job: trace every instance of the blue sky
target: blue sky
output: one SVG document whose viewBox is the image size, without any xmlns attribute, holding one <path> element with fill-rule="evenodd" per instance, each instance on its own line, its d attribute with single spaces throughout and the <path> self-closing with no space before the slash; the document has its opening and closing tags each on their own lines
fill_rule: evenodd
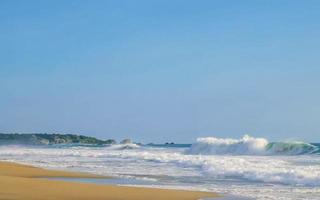
<svg viewBox="0 0 320 200">
<path fill-rule="evenodd" d="M 310 141 L 320 141 L 320 65 L 320 1 L 295 1 L 291 0 L 257 1 L 146 1 L 9 1 L 1 0 L 0 5 L 0 132 L 54 132 L 77 133 L 99 137 L 120 139 L 128 137 L 141 142 L 164 142 L 168 141 L 191 142 L 201 136 L 240 137 L 245 133 L 274 140 L 295 139 Z"/>
</svg>

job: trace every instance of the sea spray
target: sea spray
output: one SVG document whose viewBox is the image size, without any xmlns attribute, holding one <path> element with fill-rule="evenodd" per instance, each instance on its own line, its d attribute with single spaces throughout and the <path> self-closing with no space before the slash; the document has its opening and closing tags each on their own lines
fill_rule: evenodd
<svg viewBox="0 0 320 200">
<path fill-rule="evenodd" d="M 208 137 L 204 138 L 198 138 L 196 143 L 192 144 L 192 145 L 188 151 L 187 149 L 187 153 L 192 154 L 202 154 L 207 155 L 216 154 L 238 154 L 245 155 L 243 154 L 253 155 L 257 155 L 264 154 L 265 152 L 266 146 L 268 145 L 268 141 L 266 139 L 262 138 L 255 138 L 248 136 L 250 135 L 245 135 L 242 139 L 238 140 L 237 139 L 223 138 Z"/>
</svg>

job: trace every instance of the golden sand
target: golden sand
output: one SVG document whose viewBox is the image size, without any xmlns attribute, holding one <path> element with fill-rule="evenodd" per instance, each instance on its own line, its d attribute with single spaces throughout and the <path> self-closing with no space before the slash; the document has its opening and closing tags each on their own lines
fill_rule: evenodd
<svg viewBox="0 0 320 200">
<path fill-rule="evenodd" d="M 6 162 L 0 162 L 0 200 L 196 200 L 202 198 L 217 197 L 217 195 L 213 193 L 188 191 L 144 188 L 119 186 L 101 185 L 82 183 L 68 182 L 55 180 L 39 179 L 43 177 L 66 177 L 89 178 L 102 178 L 99 176 L 82 173 L 76 173 L 43 169 L 30 166 Z"/>
</svg>

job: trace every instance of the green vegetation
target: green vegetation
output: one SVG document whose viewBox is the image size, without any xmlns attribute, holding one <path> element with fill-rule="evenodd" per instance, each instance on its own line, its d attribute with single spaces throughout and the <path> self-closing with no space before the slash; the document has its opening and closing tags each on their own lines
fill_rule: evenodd
<svg viewBox="0 0 320 200">
<path fill-rule="evenodd" d="M 40 145 L 61 144 L 90 144 L 95 145 L 112 144 L 116 143 L 116 141 L 111 139 L 107 140 L 100 140 L 93 137 L 83 136 L 84 135 L 64 134 L 58 134 L 36 133 L 24 134 L 14 133 L 10 134 L 0 133 L 0 144 L 21 144 Z"/>
</svg>

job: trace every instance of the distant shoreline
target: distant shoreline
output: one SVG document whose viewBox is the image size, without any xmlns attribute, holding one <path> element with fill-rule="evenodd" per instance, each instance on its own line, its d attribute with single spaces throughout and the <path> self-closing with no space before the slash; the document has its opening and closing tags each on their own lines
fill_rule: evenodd
<svg viewBox="0 0 320 200">
<path fill-rule="evenodd" d="M 12 144 L 33 145 L 43 145 L 64 144 L 77 144 L 98 145 L 107 145 L 114 144 L 117 142 L 116 141 L 112 139 L 104 140 L 98 139 L 94 137 L 87 136 L 74 134 L 64 134 L 54 133 L 50 134 L 46 133 L 0 133 L 0 144 Z"/>
</svg>

